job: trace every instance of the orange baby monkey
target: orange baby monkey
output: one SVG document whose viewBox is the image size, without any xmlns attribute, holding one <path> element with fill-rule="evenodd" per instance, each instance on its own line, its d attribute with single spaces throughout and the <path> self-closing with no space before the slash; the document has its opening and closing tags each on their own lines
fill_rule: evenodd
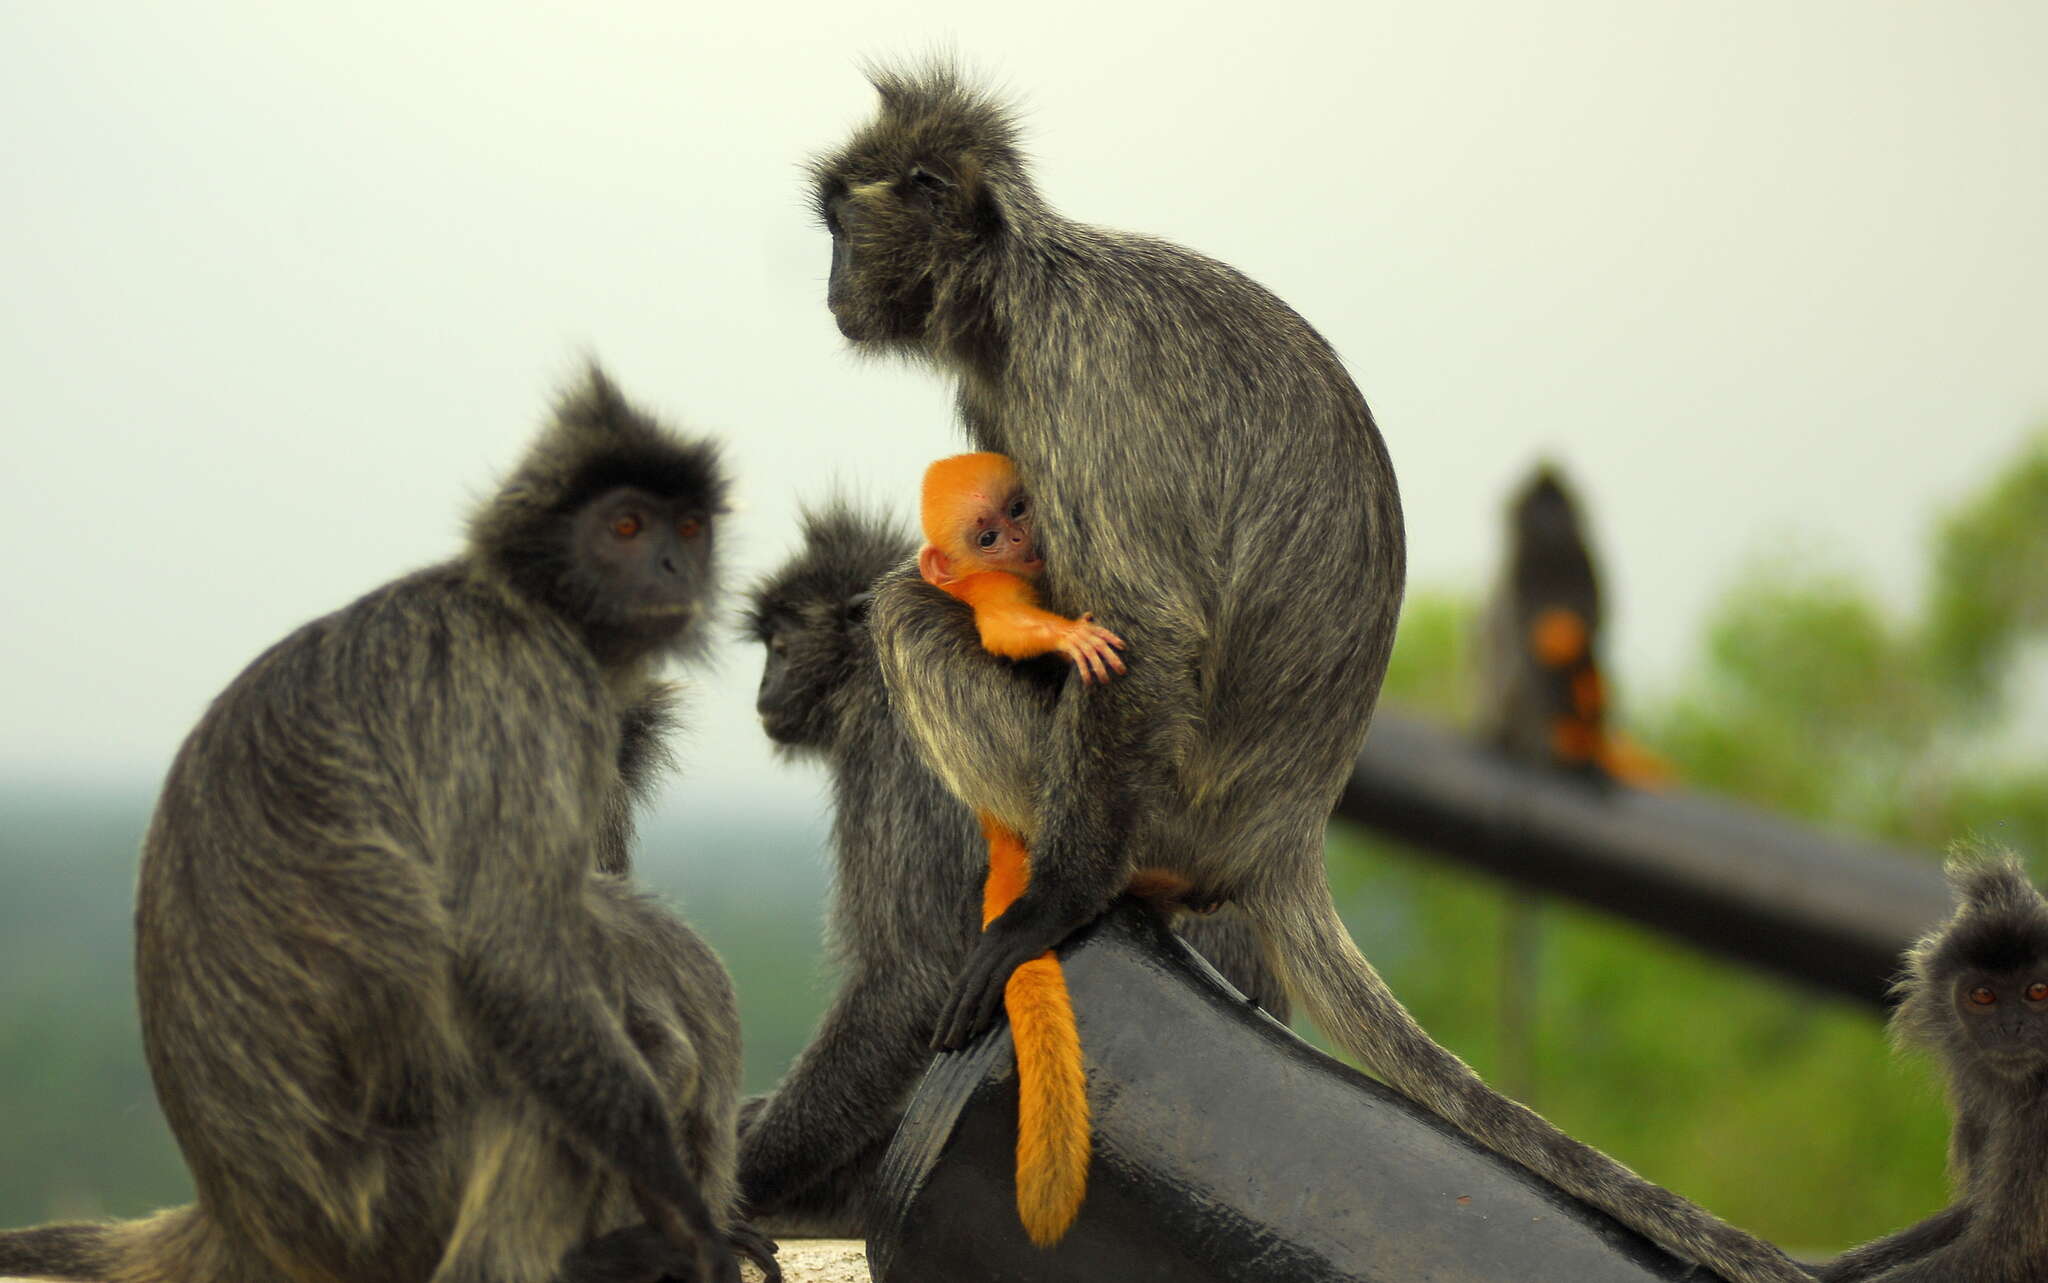
<svg viewBox="0 0 2048 1283">
<path fill-rule="evenodd" d="M 1030 501 L 1007 455 L 984 452 L 947 457 L 932 464 L 925 475 L 921 509 L 926 544 L 918 556 L 922 578 L 973 607 L 984 649 L 1010 659 L 1027 659 L 1057 651 L 1073 662 L 1083 682 L 1106 681 L 1126 668 L 1117 652 L 1125 643 L 1117 635 L 1094 623 L 1090 613 L 1071 619 L 1040 609 L 1031 580 L 1044 570 L 1035 542 Z"/>
<path fill-rule="evenodd" d="M 1071 661 L 1083 682 L 1103 682 L 1126 669 L 1118 652 L 1125 642 L 1084 614 L 1074 620 L 1040 609 L 1031 580 L 1044 569 L 1033 535 L 1031 503 L 1007 455 L 983 452 L 943 458 L 929 467 L 923 484 L 921 516 L 927 542 L 918 559 L 924 579 L 972 607 L 983 646 L 993 653 L 1017 660 L 1058 652 Z M 1064 1236 L 1084 1199 L 1092 1144 L 1078 1031 L 1062 970 L 1050 950 L 1014 969 L 1004 989 L 1020 1081 L 1015 1197 L 1021 1222 L 1033 1242 L 1047 1248 Z M 984 926 L 1009 907 L 1029 882 L 1029 854 L 1020 837 L 985 811 L 977 816 L 988 841 L 990 869 L 984 892 Z"/>
</svg>

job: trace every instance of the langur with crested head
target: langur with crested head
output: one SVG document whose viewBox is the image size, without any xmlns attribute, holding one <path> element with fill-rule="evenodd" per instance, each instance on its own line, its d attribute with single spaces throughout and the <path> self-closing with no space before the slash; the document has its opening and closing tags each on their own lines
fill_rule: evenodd
<svg viewBox="0 0 2048 1283">
<path fill-rule="evenodd" d="M 1499 584 L 1488 602 L 1481 651 L 1485 736 L 1501 752 L 1523 761 L 1641 786 L 1659 785 L 1669 779 L 1669 767 L 1611 725 L 1603 652 L 1604 620 L 1599 576 L 1576 498 L 1557 467 L 1540 466 L 1510 501 L 1508 519 L 1508 550 Z"/>
<path fill-rule="evenodd" d="M 1563 772 L 1599 787 L 1615 781 L 1646 788 L 1663 782 L 1670 773 L 1653 755 L 1623 735 L 1610 723 L 1603 653 L 1604 625 L 1600 577 L 1577 499 L 1558 468 L 1543 463 L 1517 491 L 1508 506 L 1507 555 L 1484 614 L 1478 656 L 1483 740 L 1503 755 L 1532 766 Z M 1501 970 L 1512 983 L 1503 985 L 1500 1006 L 1500 1079 L 1519 1100 L 1531 1101 L 1536 1079 L 1533 1005 L 1525 998 L 1538 973 L 1540 903 L 1527 889 L 1511 888 L 1503 928 Z"/>
<path fill-rule="evenodd" d="M 1054 615 L 1093 611 L 1122 642 L 1124 670 L 1108 681 L 1066 679 L 1049 704 L 1020 704 L 976 634 L 971 609 L 907 569 L 877 584 L 871 619 L 891 698 L 930 766 L 959 798 L 1021 837 L 1032 855 L 1029 885 L 978 937 L 938 1023 L 936 1046 L 959 1048 L 996 1018 L 1011 974 L 1096 917 L 1139 869 L 1161 868 L 1186 882 L 1195 903 L 1231 903 L 1251 919 L 1281 980 L 1331 1038 L 1390 1084 L 1487 1146 L 1735 1283 L 1792 1283 L 1807 1276 L 1781 1252 L 1643 1179 L 1491 1090 L 1417 1025 L 1355 946 L 1331 902 L 1323 861 L 1324 826 L 1362 745 L 1391 648 L 1406 568 L 1401 510 L 1388 452 L 1364 401 L 1329 344 L 1281 300 L 1228 266 L 1164 241 L 1079 223 L 1057 212 L 1034 184 L 1012 112 L 947 66 L 878 73 L 879 113 L 813 165 L 817 207 L 832 244 L 826 302 L 843 334 L 861 348 L 921 359 L 951 379 L 973 448 L 1009 456 L 1029 497 L 1045 563 L 1034 588 Z"/>
<path fill-rule="evenodd" d="M 1908 950 L 1891 1027 L 1895 1044 L 1934 1056 L 1944 1070 L 1954 1119 L 1949 1168 L 1956 1196 L 1951 1206 L 1912 1227 L 1846 1254 L 1819 1272 L 1825 1283 L 2037 1283 L 2048 1278 L 2048 901 L 2032 885 L 2020 860 L 2007 852 L 1952 858 L 1947 872 L 1958 903 L 1953 917 Z"/>
<path fill-rule="evenodd" d="M 718 579 L 713 545 L 728 486 L 714 443 L 680 436 L 636 409 L 595 368 L 561 403 L 512 476 L 471 518 L 467 549 L 301 627 L 261 655 L 216 699 L 176 755 L 145 838 L 137 891 L 136 972 L 144 1046 L 157 1094 L 196 1185 L 196 1202 L 134 1222 L 58 1225 L 0 1235 L 0 1272 L 127 1283 L 739 1283 L 738 1250 L 777 1279 L 771 1244 L 738 1219 L 734 1184 L 740 1036 L 731 980 L 704 941 L 629 880 L 632 811 L 661 773 L 672 695 L 657 666 L 700 650 Z"/>
</svg>

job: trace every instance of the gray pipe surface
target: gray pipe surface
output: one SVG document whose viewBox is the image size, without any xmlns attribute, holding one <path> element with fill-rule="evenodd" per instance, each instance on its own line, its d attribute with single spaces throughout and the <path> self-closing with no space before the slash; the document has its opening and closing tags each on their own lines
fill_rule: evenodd
<svg viewBox="0 0 2048 1283">
<path fill-rule="evenodd" d="M 1877 844 L 1827 835 L 1729 801 L 1674 790 L 1649 792 L 1597 783 L 1515 762 L 1417 720 L 1381 708 L 1335 815 L 1340 818 L 1530 887 L 1575 899 L 1655 927 L 1703 948 L 1880 1007 L 1906 944 L 1947 916 L 1948 901 L 1936 861 Z"/>
<path fill-rule="evenodd" d="M 1645 1283 L 1710 1280 L 1609 1218 L 1485 1149 L 1375 1081 L 1312 1048 L 1246 1001 L 1144 909 L 1127 900 L 1060 949 L 1087 1062 L 1095 1147 L 1088 1197 L 1071 1232 L 1050 1251 L 1025 1239 L 1013 1205 L 1017 1091 L 1008 1026 L 932 1062 L 880 1167 L 868 1252 L 876 1283 L 1149 1283 Z"/>
</svg>

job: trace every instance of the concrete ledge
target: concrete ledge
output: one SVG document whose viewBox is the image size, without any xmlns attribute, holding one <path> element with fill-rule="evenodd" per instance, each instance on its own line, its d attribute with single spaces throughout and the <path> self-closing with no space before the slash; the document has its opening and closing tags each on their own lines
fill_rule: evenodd
<svg viewBox="0 0 2048 1283">
<path fill-rule="evenodd" d="M 1381 709 L 1336 812 L 1338 817 L 1529 887 L 1573 898 L 1722 955 L 1884 1009 L 1902 948 L 1948 915 L 1949 902 L 1937 859 L 1896 848 L 1830 834 L 1731 800 L 1683 792 L 1604 788 L 1487 752 L 1428 722 Z"/>
<path fill-rule="evenodd" d="M 871 1277 L 864 1243 L 858 1240 L 818 1239 L 781 1239 L 778 1257 L 786 1283 L 870 1283 Z M 742 1274 L 747 1283 L 758 1283 L 762 1276 L 751 1263 L 742 1262 Z"/>
<path fill-rule="evenodd" d="M 778 1257 L 786 1283 L 871 1283 L 864 1244 L 859 1240 L 781 1239 Z M 750 1263 L 742 1261 L 743 1283 L 760 1283 L 764 1275 Z M 41 1283 L 32 1280 L 10 1276 L 0 1276 L 0 1283 Z"/>
</svg>

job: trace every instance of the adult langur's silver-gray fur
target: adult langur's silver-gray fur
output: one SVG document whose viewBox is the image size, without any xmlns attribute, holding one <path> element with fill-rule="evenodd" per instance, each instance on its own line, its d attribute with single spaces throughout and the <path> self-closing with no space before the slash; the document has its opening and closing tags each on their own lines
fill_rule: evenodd
<svg viewBox="0 0 2048 1283">
<path fill-rule="evenodd" d="M 933 1028 L 950 986 L 977 936 L 988 845 L 974 817 L 928 770 L 891 708 L 866 618 L 874 581 L 914 556 L 918 543 L 897 522 L 835 502 L 804 515 L 802 547 L 753 591 L 748 626 L 767 651 L 756 705 L 766 734 L 793 754 L 820 759 L 832 773 L 835 878 L 827 928 L 841 983 L 813 1038 L 770 1095 L 746 1102 L 740 1141 L 740 1183 L 748 1213 L 772 1231 L 863 1237 L 876 1167 L 928 1062 Z M 1288 1004 L 1246 923 L 1228 908 L 1212 917 L 1181 918 L 1178 929 L 1229 981 L 1283 1021 Z M 1020 695 L 1049 707 L 1067 666 L 1058 659 L 1013 670 Z"/>
<path fill-rule="evenodd" d="M 1989 852 L 1958 855 L 1947 867 L 1958 908 L 1950 920 L 1908 949 L 1891 1030 L 1898 1046 L 1933 1055 L 1946 1074 L 1954 1123 L 1949 1151 L 1954 1203 L 1914 1226 L 1846 1254 L 1820 1272 L 1826 1283 L 2035 1283 L 2048 1279 L 2048 903 L 2029 881 L 2017 856 Z"/>
<path fill-rule="evenodd" d="M 476 512 L 464 554 L 400 579 L 296 631 L 255 660 L 214 702 L 176 756 L 146 836 L 138 885 L 136 965 L 144 1044 L 158 1096 L 194 1179 L 197 1202 L 139 1221 L 49 1226 L 0 1236 L 0 1273 L 151 1283 L 647 1283 L 661 1277 L 737 1283 L 736 1247 L 773 1267 L 769 1245 L 734 1216 L 739 1032 L 731 982 L 706 944 L 628 879 L 632 805 L 660 773 L 670 693 L 653 666 L 699 645 L 717 582 L 712 540 L 727 488 L 713 444 L 679 437 L 633 409 L 595 368 L 567 395 L 510 480 Z"/>
<path fill-rule="evenodd" d="M 1009 973 L 1096 915 L 1136 867 L 1163 867 L 1193 883 L 1192 901 L 1230 901 L 1254 922 L 1287 989 L 1331 1037 L 1387 1081 L 1475 1137 L 1691 1259 L 1742 1283 L 1788 1283 L 1806 1276 L 1780 1252 L 1642 1179 L 1493 1092 L 1421 1031 L 1354 946 L 1332 906 L 1322 863 L 1324 825 L 1363 740 L 1391 645 L 1405 575 L 1401 513 L 1391 465 L 1365 404 L 1330 346 L 1281 301 L 1231 268 L 1163 241 L 1079 224 L 1053 211 L 1029 178 L 1010 112 L 947 67 L 878 75 L 880 113 L 814 166 L 819 211 L 833 238 L 828 303 L 843 333 L 861 346 L 923 359 L 954 379 L 966 434 L 976 448 L 1010 455 L 1037 505 L 1045 607 L 1070 616 L 1086 610 L 1127 641 L 1127 673 L 1106 684 L 1065 683 L 1050 710 L 1023 697 L 995 658 L 961 641 L 964 606 L 905 570 L 879 585 L 872 617 L 892 697 L 933 768 L 958 796 L 1022 834 L 1034 855 L 1030 888 L 981 935 L 939 1025 L 938 1044 L 957 1047 L 993 1020 Z"/>
</svg>

